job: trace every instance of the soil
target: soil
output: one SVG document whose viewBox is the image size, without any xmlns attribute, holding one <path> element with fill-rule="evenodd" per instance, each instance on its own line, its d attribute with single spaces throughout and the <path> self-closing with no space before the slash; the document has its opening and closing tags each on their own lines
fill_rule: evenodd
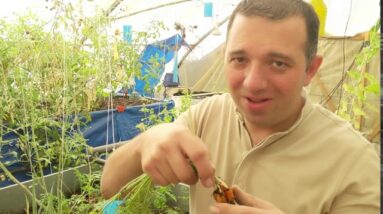
<svg viewBox="0 0 383 214">
<path fill-rule="evenodd" d="M 159 101 L 153 99 L 140 97 L 134 96 L 115 96 L 117 97 L 113 97 L 113 102 L 111 102 L 109 98 L 105 98 L 105 99 L 99 101 L 99 106 L 98 104 L 97 110 L 113 109 L 117 107 L 118 106 L 123 106 L 125 107 L 130 106 L 134 106 L 154 103 Z"/>
</svg>

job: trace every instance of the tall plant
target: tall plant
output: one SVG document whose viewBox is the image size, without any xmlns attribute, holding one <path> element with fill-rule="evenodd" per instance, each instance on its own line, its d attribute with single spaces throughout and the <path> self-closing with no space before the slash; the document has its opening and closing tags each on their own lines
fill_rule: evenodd
<svg viewBox="0 0 383 214">
<path fill-rule="evenodd" d="M 154 185 L 150 177 L 146 174 L 142 174 L 142 175 L 134 179 L 127 184 L 113 197 L 108 201 L 105 205 L 115 202 L 117 200 L 121 200 L 123 204 L 118 207 L 118 213 L 146 214 L 153 213 L 180 213 L 183 211 L 178 207 L 168 205 L 177 202 L 177 198 L 173 192 L 174 185 L 162 186 L 158 186 Z M 184 96 L 181 97 L 181 104 L 178 108 L 174 108 L 170 110 L 164 107 L 162 111 L 157 114 L 152 110 L 144 107 L 140 110 L 146 115 L 142 118 L 142 122 L 136 126 L 142 131 L 144 131 L 150 127 L 162 123 L 167 123 L 171 122 L 183 112 L 187 110 L 191 105 L 192 98 L 190 93 L 186 91 Z"/>
<path fill-rule="evenodd" d="M 379 31 L 380 27 L 380 21 L 370 29 L 368 36 L 370 37 L 365 43 L 360 53 L 357 54 L 355 58 L 355 65 L 347 73 L 348 80 L 343 85 L 344 92 L 340 101 L 340 106 L 337 112 L 338 115 L 351 122 L 354 127 L 358 130 L 361 130 L 363 121 L 367 118 L 366 109 L 377 112 L 379 112 L 378 106 L 373 106 L 368 103 L 367 99 L 372 97 L 379 98 L 380 94 L 380 86 L 379 81 L 371 72 L 367 70 L 367 66 L 374 57 L 378 56 L 380 48 L 380 35 Z"/>
<path fill-rule="evenodd" d="M 44 22 L 31 12 L 17 18 L 17 22 L 9 23 L 4 20 L 0 20 L 0 95 L 0 147 L 13 143 L 21 152 L 11 151 L 18 161 L 22 161 L 31 171 L 34 184 L 29 195 L 32 200 L 31 209 L 33 213 L 62 213 L 66 208 L 67 202 L 64 198 L 62 172 L 69 167 L 87 163 L 85 151 L 87 146 L 86 141 L 82 136 L 80 128 L 84 123 L 83 116 L 90 118 L 88 113 L 97 108 L 100 100 L 113 95 L 107 88 L 113 91 L 119 86 L 125 86 L 133 76 L 139 76 L 140 70 L 139 56 L 142 49 L 151 37 L 158 35 L 158 32 L 151 33 L 139 32 L 131 44 L 122 41 L 118 32 L 110 33 L 110 19 L 101 11 L 92 17 L 86 17 L 82 15 L 80 5 L 68 4 L 58 0 L 47 2 L 50 8 L 54 8 L 55 15 L 49 23 Z M 53 191 L 42 181 L 37 180 L 43 176 L 47 169 L 52 172 L 59 172 L 57 183 L 57 189 Z M 8 177 L 14 179 L 6 168 L 13 163 L 7 162 L 0 165 L 1 169 L 7 172 Z M 8 132 L 18 137 L 11 142 L 3 137 Z M 41 187 L 44 196 L 41 201 L 38 195 L 34 195 L 37 187 Z"/>
</svg>

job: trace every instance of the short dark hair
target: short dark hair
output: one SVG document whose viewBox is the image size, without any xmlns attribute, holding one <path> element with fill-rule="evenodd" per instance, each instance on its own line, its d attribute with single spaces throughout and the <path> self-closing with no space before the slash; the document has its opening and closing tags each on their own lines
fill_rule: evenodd
<svg viewBox="0 0 383 214">
<path fill-rule="evenodd" d="M 319 24 L 319 20 L 317 15 L 315 11 L 311 5 L 307 3 L 302 0 L 242 0 L 237 6 L 232 13 L 228 23 L 227 30 L 227 38 L 228 38 L 233 22 L 237 14 L 243 15 L 247 17 L 254 16 L 258 16 L 266 18 L 273 20 L 279 20 L 293 16 L 300 16 L 304 19 L 306 26 L 307 37 L 306 46 L 306 57 L 309 62 L 316 55 L 317 51 L 318 42 Z"/>
</svg>

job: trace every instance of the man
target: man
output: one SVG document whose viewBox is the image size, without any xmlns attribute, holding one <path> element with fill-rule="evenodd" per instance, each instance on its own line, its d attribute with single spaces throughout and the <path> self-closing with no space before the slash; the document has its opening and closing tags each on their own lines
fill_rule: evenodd
<svg viewBox="0 0 383 214">
<path fill-rule="evenodd" d="M 202 101 L 180 116 L 174 123 L 158 125 L 141 134 L 112 154 L 105 165 L 102 180 L 102 190 L 105 197 L 111 197 L 126 183 L 144 172 L 151 176 L 155 183 L 161 185 L 182 182 L 190 185 L 190 213 L 289 213 L 294 214 L 337 213 L 379 213 L 379 158 L 368 142 L 348 124 L 320 106 L 312 104 L 304 94 L 303 87 L 308 85 L 320 66 L 322 58 L 316 54 L 318 38 L 318 19 L 311 6 L 300 0 L 243 0 L 235 9 L 229 21 L 225 53 L 225 70 L 230 94 L 217 95 Z M 239 205 L 215 203 L 211 196 L 213 183 L 215 175 L 220 177 L 230 185 L 234 185 L 234 194 Z M 189 162 L 193 163 L 198 173 L 198 179 Z"/>
</svg>

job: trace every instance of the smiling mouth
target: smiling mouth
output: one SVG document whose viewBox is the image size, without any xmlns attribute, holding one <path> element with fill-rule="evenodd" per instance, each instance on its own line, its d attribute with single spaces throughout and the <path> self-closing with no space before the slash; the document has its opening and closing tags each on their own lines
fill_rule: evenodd
<svg viewBox="0 0 383 214">
<path fill-rule="evenodd" d="M 254 103 L 261 103 L 271 100 L 267 98 L 255 99 L 247 97 L 246 96 L 247 101 Z"/>
</svg>

